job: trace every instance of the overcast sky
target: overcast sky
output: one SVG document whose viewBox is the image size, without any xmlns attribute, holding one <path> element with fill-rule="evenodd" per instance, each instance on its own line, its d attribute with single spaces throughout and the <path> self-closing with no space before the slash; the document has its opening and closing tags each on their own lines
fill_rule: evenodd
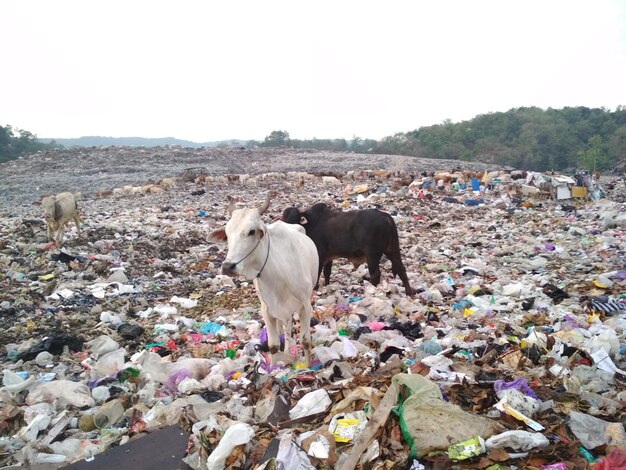
<svg viewBox="0 0 626 470">
<path fill-rule="evenodd" d="M 456 122 L 482 114 L 523 106 L 553 107 L 580 106 L 613 108 L 626 104 L 626 0 L 544 1 L 362 1 L 169 1 L 1 0 L 0 5 L 0 36 L 2 67 L 0 74 L 0 124 L 29 130 L 41 137 L 78 137 L 84 135 L 162 137 L 169 136 L 201 142 L 233 138 L 262 139 L 273 130 L 287 130 L 292 138 L 382 137 L 451 119 Z"/>
</svg>

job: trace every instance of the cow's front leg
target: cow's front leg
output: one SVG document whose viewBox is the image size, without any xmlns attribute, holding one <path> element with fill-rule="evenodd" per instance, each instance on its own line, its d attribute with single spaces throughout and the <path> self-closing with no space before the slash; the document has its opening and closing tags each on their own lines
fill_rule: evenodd
<svg viewBox="0 0 626 470">
<path fill-rule="evenodd" d="M 283 350 L 285 353 L 290 354 L 290 347 L 293 329 L 293 317 L 290 317 L 283 325 L 283 331 L 285 340 L 284 341 L 284 346 Z M 280 336 L 280 330 L 279 333 Z"/>
<path fill-rule="evenodd" d="M 57 229 L 54 236 L 56 241 L 59 245 L 61 245 L 63 241 L 65 230 L 65 229 L 64 225 L 60 224 Z"/>
<path fill-rule="evenodd" d="M 270 360 L 273 365 L 275 361 L 275 355 L 279 352 L 280 348 L 280 340 L 279 336 L 278 327 L 279 322 L 273 318 L 268 315 L 266 310 L 263 316 L 265 323 L 267 331 L 268 344 Z"/>
</svg>

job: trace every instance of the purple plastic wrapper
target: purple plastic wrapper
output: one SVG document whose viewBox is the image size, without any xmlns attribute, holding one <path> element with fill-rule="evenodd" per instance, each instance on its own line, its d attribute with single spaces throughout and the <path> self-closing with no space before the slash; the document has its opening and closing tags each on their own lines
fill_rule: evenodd
<svg viewBox="0 0 626 470">
<path fill-rule="evenodd" d="M 494 389 L 496 392 L 496 394 L 504 390 L 514 389 L 522 392 L 526 395 L 538 400 L 537 396 L 529 386 L 525 378 L 519 378 L 515 380 L 510 382 L 506 382 L 502 380 L 496 380 L 494 384 Z"/>
<path fill-rule="evenodd" d="M 272 365 L 269 363 L 264 361 L 260 361 L 259 366 L 259 368 L 267 373 L 271 373 L 277 370 L 284 369 L 284 367 L 279 365 Z"/>
<path fill-rule="evenodd" d="M 568 470 L 566 464 L 564 463 L 554 463 L 556 464 L 543 465 L 541 466 L 541 470 Z"/>
<path fill-rule="evenodd" d="M 579 329 L 588 329 L 590 325 L 584 325 L 580 323 L 573 317 L 569 315 L 565 315 L 565 316 L 562 322 L 561 330 L 564 331 L 569 331 Z"/>
<path fill-rule="evenodd" d="M 174 372 L 169 376 L 168 381 L 164 385 L 165 388 L 171 392 L 174 393 L 178 391 L 178 384 L 188 377 L 193 377 L 193 373 L 187 369 L 181 369 Z"/>
<path fill-rule="evenodd" d="M 266 327 L 263 327 L 260 332 L 259 337 L 259 338 L 261 345 L 267 345 L 268 341 L 267 335 L 267 331 Z M 284 346 L 284 334 L 280 334 L 280 340 L 281 350 Z"/>
</svg>

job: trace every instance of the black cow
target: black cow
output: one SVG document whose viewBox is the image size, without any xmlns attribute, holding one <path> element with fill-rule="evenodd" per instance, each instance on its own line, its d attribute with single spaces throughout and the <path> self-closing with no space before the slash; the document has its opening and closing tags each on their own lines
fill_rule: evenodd
<svg viewBox="0 0 626 470">
<path fill-rule="evenodd" d="M 324 271 L 325 284 L 328 285 L 332 266 L 332 260 L 336 258 L 346 258 L 354 264 L 355 268 L 364 262 L 367 262 L 371 283 L 376 286 L 380 281 L 381 274 L 379 264 L 383 253 L 392 261 L 392 273 L 399 276 L 403 283 L 407 295 L 413 295 L 414 291 L 409 284 L 405 268 L 401 259 L 397 227 L 392 217 L 387 213 L 374 209 L 357 210 L 345 212 L 333 210 L 323 203 L 317 203 L 304 212 L 295 207 L 286 208 L 283 212 L 282 219 L 285 223 L 300 224 L 305 228 L 307 234 L 314 242 L 318 250 L 319 260 L 318 283 L 320 272 Z"/>
</svg>

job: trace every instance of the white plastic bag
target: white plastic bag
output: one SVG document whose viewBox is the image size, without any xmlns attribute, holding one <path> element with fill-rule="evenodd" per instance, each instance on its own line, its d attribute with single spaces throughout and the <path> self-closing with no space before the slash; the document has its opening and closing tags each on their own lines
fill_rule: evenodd
<svg viewBox="0 0 626 470">
<path fill-rule="evenodd" d="M 28 388 L 34 384 L 36 380 L 35 375 L 31 375 L 26 379 L 25 379 L 11 371 L 6 368 L 3 372 L 3 389 L 7 391 L 12 394 L 16 394 Z"/>
<path fill-rule="evenodd" d="M 550 442 L 543 434 L 536 432 L 530 432 L 522 430 L 517 430 L 513 431 L 507 431 L 489 438 L 486 442 L 486 446 L 488 450 L 500 448 L 509 448 L 513 450 L 525 452 L 534 449 L 541 449 L 547 447 Z"/>
<path fill-rule="evenodd" d="M 95 359 L 97 359 L 102 356 L 106 354 L 114 351 L 119 348 L 119 344 L 114 340 L 110 337 L 106 335 L 101 335 L 86 343 Z"/>
<path fill-rule="evenodd" d="M 52 382 L 42 384 L 30 391 L 26 399 L 27 405 L 32 405 L 43 402 L 52 403 L 56 403 L 57 408 L 61 408 L 68 404 L 80 408 L 88 406 L 93 407 L 95 403 L 90 394 L 88 386 L 84 383 L 74 382 L 67 380 L 57 380 Z"/>
<path fill-rule="evenodd" d="M 249 424 L 239 422 L 227 429 L 222 437 L 218 445 L 215 449 L 209 456 L 207 460 L 207 470 L 220 470 L 224 469 L 226 459 L 229 457 L 235 447 L 248 443 L 255 435 L 253 428 Z"/>
<path fill-rule="evenodd" d="M 182 308 L 189 309 L 193 308 L 197 306 L 198 302 L 197 300 L 185 298 L 181 298 L 176 296 L 173 296 L 170 300 L 170 302 L 174 303 L 178 303 Z"/>
<path fill-rule="evenodd" d="M 305 395 L 305 396 L 301 398 L 295 406 L 289 413 L 291 419 L 295 419 L 323 412 L 332 404 L 331 400 L 326 390 L 324 389 L 319 389 Z"/>
<path fill-rule="evenodd" d="M 97 377 L 106 377 L 117 373 L 123 368 L 125 361 L 124 359 L 125 351 L 122 347 L 116 350 L 102 355 L 97 362 L 94 369 Z"/>
</svg>

